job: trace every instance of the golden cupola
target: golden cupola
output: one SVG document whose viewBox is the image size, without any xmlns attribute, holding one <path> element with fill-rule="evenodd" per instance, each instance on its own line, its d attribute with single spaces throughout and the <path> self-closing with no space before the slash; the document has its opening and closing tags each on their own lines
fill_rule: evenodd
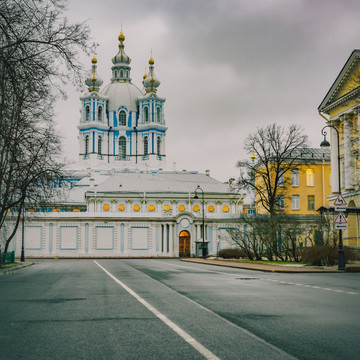
<svg viewBox="0 0 360 360">
<path fill-rule="evenodd" d="M 130 57 L 124 52 L 125 44 L 124 46 L 125 36 L 121 30 L 120 34 L 118 37 L 119 43 L 118 47 L 119 49 L 117 54 L 112 58 L 112 62 L 114 65 L 112 68 L 113 75 L 111 81 L 129 82 L 131 81 L 130 74 L 131 67 L 129 65 L 131 61 Z"/>
<path fill-rule="evenodd" d="M 99 93 L 100 87 L 103 83 L 103 80 L 98 76 L 97 71 L 97 60 L 95 56 L 92 60 L 92 68 L 90 73 L 88 77 L 86 78 L 85 83 L 88 87 L 89 92 L 95 91 Z"/>
<path fill-rule="evenodd" d="M 146 93 L 156 93 L 157 89 L 160 84 L 160 82 L 156 76 L 154 72 L 154 60 L 152 56 L 152 54 L 149 61 L 149 72 L 146 78 L 145 77 L 143 82 Z"/>
</svg>

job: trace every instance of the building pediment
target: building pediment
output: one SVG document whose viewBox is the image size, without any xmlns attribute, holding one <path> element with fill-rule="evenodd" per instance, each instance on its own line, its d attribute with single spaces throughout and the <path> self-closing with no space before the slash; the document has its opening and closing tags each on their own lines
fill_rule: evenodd
<svg viewBox="0 0 360 360">
<path fill-rule="evenodd" d="M 346 106 L 354 99 L 360 94 L 360 50 L 354 50 L 343 67 L 339 74 L 321 103 L 318 108 L 318 110 L 327 114 L 332 113 L 335 109 Z"/>
</svg>

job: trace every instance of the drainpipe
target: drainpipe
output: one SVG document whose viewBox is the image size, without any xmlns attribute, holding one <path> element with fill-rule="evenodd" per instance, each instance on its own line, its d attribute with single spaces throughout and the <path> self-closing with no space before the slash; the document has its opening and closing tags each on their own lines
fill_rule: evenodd
<svg viewBox="0 0 360 360">
<path fill-rule="evenodd" d="M 136 138 L 136 142 L 135 153 L 136 163 L 137 165 L 138 150 L 138 132 L 136 126 L 133 127 L 133 128 L 135 132 Z"/>
<path fill-rule="evenodd" d="M 109 146 L 110 136 L 110 132 L 112 128 L 113 127 L 109 126 L 107 139 L 108 141 L 108 164 L 109 162 L 110 153 Z"/>
</svg>

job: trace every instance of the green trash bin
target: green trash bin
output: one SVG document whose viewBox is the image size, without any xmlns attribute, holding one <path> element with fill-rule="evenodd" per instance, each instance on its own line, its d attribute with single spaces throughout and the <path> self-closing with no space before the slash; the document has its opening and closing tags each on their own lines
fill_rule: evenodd
<svg viewBox="0 0 360 360">
<path fill-rule="evenodd" d="M 13 251 L 11 252 L 5 252 L 1 254 L 2 256 L 2 263 L 4 264 L 8 263 L 12 263 L 15 262 L 15 252 Z"/>
</svg>

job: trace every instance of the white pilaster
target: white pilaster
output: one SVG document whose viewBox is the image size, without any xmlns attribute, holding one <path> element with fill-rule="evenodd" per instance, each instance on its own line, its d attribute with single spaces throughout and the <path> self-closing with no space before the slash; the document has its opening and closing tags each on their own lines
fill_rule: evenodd
<svg viewBox="0 0 360 360">
<path fill-rule="evenodd" d="M 338 173 L 339 175 L 338 149 L 338 142 L 337 133 L 335 129 L 331 128 L 330 137 L 331 135 L 331 177 L 332 189 L 332 193 L 338 193 L 339 191 L 339 180 Z M 336 126 L 335 123 L 334 126 Z"/>
<path fill-rule="evenodd" d="M 172 256 L 174 256 L 173 250 L 174 248 L 174 227 L 170 222 L 169 227 L 169 254 Z"/>
<path fill-rule="evenodd" d="M 357 136 L 358 140 L 358 160 L 359 168 L 357 169 L 358 173 L 356 175 L 356 181 L 358 185 L 360 181 L 360 107 L 359 107 L 355 109 L 355 113 L 357 117 L 358 123 L 358 132 Z M 356 159 L 354 159 L 355 163 L 356 165 Z"/>
<path fill-rule="evenodd" d="M 352 119 L 350 115 L 346 115 L 343 120 L 344 124 L 344 154 L 345 182 L 345 190 L 352 190 L 354 186 L 354 169 L 352 155 L 351 133 L 352 131 Z"/>
</svg>

